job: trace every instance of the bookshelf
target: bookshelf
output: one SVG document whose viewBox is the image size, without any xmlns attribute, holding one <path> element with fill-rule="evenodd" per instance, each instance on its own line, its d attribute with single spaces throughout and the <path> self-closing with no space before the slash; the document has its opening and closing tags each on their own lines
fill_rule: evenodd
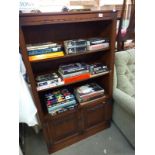
<svg viewBox="0 0 155 155">
<path fill-rule="evenodd" d="M 116 27 L 117 12 L 107 11 L 97 11 L 89 12 L 77 12 L 55 13 L 40 13 L 20 14 L 20 34 L 19 38 L 22 57 L 25 64 L 31 87 L 35 103 L 37 108 L 40 121 L 42 126 L 44 138 L 46 142 L 49 153 L 51 153 L 63 148 L 74 143 L 90 136 L 106 128 L 110 127 L 111 118 L 112 114 L 112 105 L 111 101 L 112 97 L 113 78 L 114 56 Z M 87 51 L 83 53 L 69 55 L 65 55 L 61 57 L 52 58 L 30 62 L 28 56 L 26 44 L 40 43 L 52 41 L 63 45 L 63 40 L 77 39 L 81 38 L 86 39 L 92 37 L 102 37 L 109 38 L 110 44 L 109 48 L 91 51 Z M 90 101 L 84 102 L 73 109 L 53 116 L 48 113 L 45 105 L 43 101 L 43 95 L 48 92 L 53 90 L 57 90 L 61 88 L 69 88 L 73 89 L 78 86 L 82 85 L 90 82 L 95 82 L 101 86 L 105 89 L 105 95 L 96 99 Z M 74 63 L 79 62 L 92 63 L 99 62 L 104 64 L 108 66 L 109 70 L 108 72 L 96 75 L 94 75 L 89 78 L 53 87 L 48 88 L 41 90 L 37 90 L 37 87 L 35 79 L 36 75 L 44 73 L 53 72 L 57 70 L 60 64 L 65 63 Z"/>
</svg>

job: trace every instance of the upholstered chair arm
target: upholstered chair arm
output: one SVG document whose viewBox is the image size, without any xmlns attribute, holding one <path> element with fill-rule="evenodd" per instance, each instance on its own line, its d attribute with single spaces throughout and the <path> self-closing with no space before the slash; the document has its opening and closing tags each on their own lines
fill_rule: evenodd
<svg viewBox="0 0 155 155">
<path fill-rule="evenodd" d="M 134 116 L 135 116 L 135 99 L 124 92 L 117 88 L 115 88 L 113 92 L 113 98 L 117 103 L 118 104 L 122 107 L 128 112 Z M 115 102 L 114 104 L 116 104 Z"/>
</svg>

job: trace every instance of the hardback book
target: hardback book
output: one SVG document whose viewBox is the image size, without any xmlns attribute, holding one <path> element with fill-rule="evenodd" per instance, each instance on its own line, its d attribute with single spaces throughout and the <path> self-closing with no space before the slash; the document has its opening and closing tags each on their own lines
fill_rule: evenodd
<svg viewBox="0 0 155 155">
<path fill-rule="evenodd" d="M 67 111 L 67 110 L 71 110 L 76 109 L 74 108 L 78 105 L 76 104 L 72 104 L 74 105 L 70 105 L 60 108 L 59 108 L 55 110 L 49 111 L 49 115 L 50 114 L 53 116 L 60 113 Z"/>
<path fill-rule="evenodd" d="M 85 73 L 83 74 L 82 74 L 70 77 L 64 78 L 63 79 L 64 83 L 66 84 L 74 82 L 79 81 L 86 79 L 89 79 L 90 77 L 90 73 Z"/>
<path fill-rule="evenodd" d="M 107 66 L 102 64 L 103 63 L 97 63 L 89 65 L 89 70 L 91 74 L 96 74 L 108 71 L 108 67 Z"/>
<path fill-rule="evenodd" d="M 88 73 L 89 73 L 89 70 L 83 70 L 75 72 L 68 74 L 64 74 L 59 71 L 58 71 L 60 75 L 62 78 L 62 79 L 71 77 L 83 74 Z"/>
<path fill-rule="evenodd" d="M 75 63 L 71 64 L 63 65 L 59 66 L 59 72 L 61 72 L 63 74 L 68 74 L 73 73 L 78 71 L 87 70 L 88 70 L 88 65 L 84 63 Z"/>
<path fill-rule="evenodd" d="M 89 94 L 92 94 L 98 92 L 103 92 L 104 94 L 104 89 L 96 83 L 92 83 L 88 84 L 81 86 L 76 89 L 76 92 L 81 96 L 85 96 Z"/>
<path fill-rule="evenodd" d="M 95 83 L 89 83 L 91 84 L 87 84 L 79 87 L 75 89 L 75 93 L 78 101 L 81 102 L 83 102 L 94 99 L 97 97 L 100 97 L 104 95 L 104 89 L 102 87 Z"/>
<path fill-rule="evenodd" d="M 57 73 L 53 72 L 51 73 L 39 75 L 36 77 L 37 86 L 37 90 L 42 90 L 47 88 L 51 88 L 56 86 L 64 84 L 64 83 L 60 77 L 59 77 Z"/>
<path fill-rule="evenodd" d="M 44 42 L 46 43 L 41 43 L 31 44 L 27 44 L 27 48 L 28 52 L 30 50 L 42 49 L 52 47 L 54 47 L 58 45 L 57 43 L 49 42 Z"/>
<path fill-rule="evenodd" d="M 56 82 L 59 83 L 57 82 L 61 82 L 61 78 L 54 72 L 53 73 L 43 74 L 44 75 L 39 75 L 36 77 L 37 85 L 38 86 L 48 85 Z"/>
<path fill-rule="evenodd" d="M 97 38 L 91 38 L 87 39 L 87 45 L 95 45 L 105 43 L 110 41 L 106 38 L 99 38 L 95 37 Z"/>
<path fill-rule="evenodd" d="M 57 46 L 45 48 L 39 48 L 41 49 L 37 48 L 39 49 L 28 50 L 28 55 L 30 56 L 44 54 L 57 52 L 62 51 L 62 47 L 59 45 Z"/>
<path fill-rule="evenodd" d="M 63 102 L 58 104 L 53 105 L 55 106 L 48 107 L 48 110 L 49 112 L 57 109 L 62 108 L 76 104 L 76 100 L 72 100 L 72 101 Z"/>
<path fill-rule="evenodd" d="M 79 39 L 75 40 L 68 40 L 64 41 L 65 50 L 66 54 L 72 54 L 84 52 L 87 50 L 87 41 L 83 39 Z"/>
<path fill-rule="evenodd" d="M 37 82 L 41 82 L 51 80 L 58 79 L 59 77 L 57 73 L 53 72 L 50 73 L 44 74 L 42 74 L 37 76 L 36 79 Z"/>
<path fill-rule="evenodd" d="M 107 48 L 109 47 L 109 43 L 100 43 L 102 44 L 90 45 L 88 46 L 88 50 L 91 50 L 89 51 L 93 50 L 97 50 Z"/>
<path fill-rule="evenodd" d="M 55 82 L 50 81 L 50 85 L 49 83 L 44 85 L 38 86 L 37 85 L 37 89 L 38 91 L 50 88 L 53 88 L 57 86 L 64 85 L 64 81 L 57 82 L 53 81 Z"/>
<path fill-rule="evenodd" d="M 29 56 L 29 61 L 33 61 L 42 60 L 50 58 L 60 57 L 64 56 L 64 55 L 63 51 L 58 51 L 60 52 L 56 52 L 52 53 L 54 52 L 50 53 L 44 54 L 39 55 Z"/>
<path fill-rule="evenodd" d="M 45 94 L 45 101 L 47 108 L 47 109 L 49 113 L 54 112 L 54 113 L 62 109 L 63 108 L 65 108 L 69 106 L 72 106 L 78 103 L 76 102 L 75 97 L 75 96 L 66 89 L 61 89 L 63 90 L 54 91 L 51 93 Z"/>
</svg>

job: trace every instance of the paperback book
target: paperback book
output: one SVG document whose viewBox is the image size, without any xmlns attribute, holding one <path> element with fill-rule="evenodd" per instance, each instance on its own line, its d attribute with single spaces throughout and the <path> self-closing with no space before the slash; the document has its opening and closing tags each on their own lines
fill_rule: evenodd
<svg viewBox="0 0 155 155">
<path fill-rule="evenodd" d="M 72 107 L 76 106 L 77 103 L 75 98 L 73 94 L 71 93 L 66 89 L 62 89 L 62 90 L 55 91 L 51 93 L 45 94 L 45 102 L 49 113 L 54 114 L 59 113 L 60 111 L 62 112 L 64 110 L 68 110 L 68 108 L 74 108 Z"/>
</svg>

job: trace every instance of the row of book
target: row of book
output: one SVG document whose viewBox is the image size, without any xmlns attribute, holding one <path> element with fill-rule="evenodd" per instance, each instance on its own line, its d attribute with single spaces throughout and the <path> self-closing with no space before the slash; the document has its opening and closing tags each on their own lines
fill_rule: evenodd
<svg viewBox="0 0 155 155">
<path fill-rule="evenodd" d="M 62 46 L 56 43 L 50 42 L 45 42 L 47 43 L 37 44 L 29 44 L 27 45 L 27 49 L 29 57 L 29 61 L 43 60 L 44 59 L 58 57 L 64 56 L 64 52 L 62 50 Z"/>
<path fill-rule="evenodd" d="M 85 52 L 89 50 L 89 51 L 101 49 L 109 47 L 109 40 L 104 38 L 89 38 L 88 40 L 84 39 L 68 40 L 64 41 L 64 47 L 61 45 L 57 43 L 49 42 L 44 43 L 30 44 L 27 45 L 27 49 L 29 57 L 29 61 L 33 61 L 45 59 L 49 58 L 60 57 L 64 56 L 64 50 L 66 54 L 73 54 L 78 53 Z"/>
<path fill-rule="evenodd" d="M 65 111 L 68 110 L 73 109 L 77 104 L 76 100 L 74 95 L 70 93 L 67 89 L 63 89 L 61 90 L 52 92 L 52 93 L 45 94 L 44 99 L 45 97 L 45 102 L 47 107 L 48 113 L 52 114 L 53 115 L 57 114 L 55 113 L 60 113 Z"/>
<path fill-rule="evenodd" d="M 109 46 L 109 40 L 105 38 L 91 38 L 87 39 L 80 39 L 70 40 L 64 41 L 64 45 L 66 54 L 73 54 L 87 51 L 88 49 L 88 51 L 97 50 L 105 48 L 108 48 Z"/>
<path fill-rule="evenodd" d="M 83 80 L 88 79 L 92 77 L 92 75 L 99 75 L 97 74 L 108 72 L 108 68 L 107 66 L 100 63 L 91 64 L 81 63 L 71 63 L 73 64 L 61 65 L 59 66 L 58 73 L 54 72 L 46 74 L 40 75 L 39 74 L 36 78 L 37 86 L 37 90 L 42 90 L 47 88 L 51 88 L 57 86 L 66 84 L 74 82 Z"/>
<path fill-rule="evenodd" d="M 55 115 L 59 113 L 61 113 L 68 110 L 74 109 L 78 104 L 78 103 L 82 104 L 82 102 L 89 101 L 97 98 L 100 97 L 104 96 L 104 90 L 102 87 L 95 83 L 91 83 L 89 84 L 83 85 L 74 89 L 74 94 L 72 93 L 67 89 L 63 89 L 56 91 L 51 92 L 44 95 L 45 103 L 47 107 L 48 113 L 52 114 L 50 115 Z"/>
</svg>

